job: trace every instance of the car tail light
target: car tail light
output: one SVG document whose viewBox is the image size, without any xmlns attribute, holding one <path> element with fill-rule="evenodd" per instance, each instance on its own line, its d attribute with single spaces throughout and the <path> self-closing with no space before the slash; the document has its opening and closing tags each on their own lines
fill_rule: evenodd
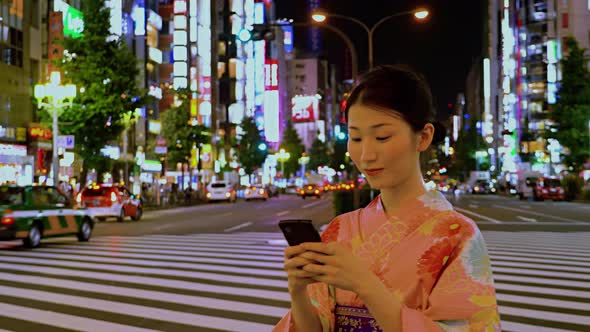
<svg viewBox="0 0 590 332">
<path fill-rule="evenodd" d="M 14 224 L 15 220 L 13 216 L 12 216 L 8 214 L 12 214 L 12 211 L 10 210 L 5 210 L 5 214 L 2 218 L 0 222 L 3 225 L 10 225 Z"/>
<path fill-rule="evenodd" d="M 117 195 L 113 192 L 111 192 L 111 200 L 112 202 L 116 202 L 117 200 Z"/>
<path fill-rule="evenodd" d="M 319 190 L 315 190 L 315 193 L 318 194 L 319 194 Z"/>
</svg>

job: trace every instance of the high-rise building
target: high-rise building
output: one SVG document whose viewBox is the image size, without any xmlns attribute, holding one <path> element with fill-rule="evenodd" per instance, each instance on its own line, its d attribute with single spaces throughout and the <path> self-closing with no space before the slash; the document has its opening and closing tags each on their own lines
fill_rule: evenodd
<svg viewBox="0 0 590 332">
<path fill-rule="evenodd" d="M 40 77 L 40 65 L 42 57 L 41 40 L 41 19 L 39 14 L 41 10 L 40 0 L 5 0 L 0 2 L 0 151 L 0 184 L 8 182 L 16 182 L 20 184 L 32 183 L 35 165 L 34 160 L 38 146 L 28 148 L 27 132 L 35 127 L 29 127 L 33 119 L 33 110 L 31 102 L 32 94 L 32 86 Z M 45 132 L 31 131 L 31 137 L 45 136 Z M 42 160 L 45 154 L 39 152 Z"/>
<path fill-rule="evenodd" d="M 496 51 L 491 54 L 492 60 L 499 70 L 498 80 L 490 82 L 498 88 L 498 115 L 497 131 L 500 141 L 497 147 L 501 171 L 508 174 L 532 170 L 549 175 L 556 174 L 562 169 L 559 159 L 560 146 L 556 141 L 544 139 L 543 132 L 548 129 L 551 123 L 550 114 L 557 100 L 558 85 L 561 78 L 561 73 L 559 63 L 562 57 L 562 30 L 558 22 L 560 18 L 558 9 L 569 0 L 496 0 L 490 6 L 490 15 L 497 18 L 495 28 L 489 32 L 499 37 L 492 39 L 492 47 Z"/>
</svg>

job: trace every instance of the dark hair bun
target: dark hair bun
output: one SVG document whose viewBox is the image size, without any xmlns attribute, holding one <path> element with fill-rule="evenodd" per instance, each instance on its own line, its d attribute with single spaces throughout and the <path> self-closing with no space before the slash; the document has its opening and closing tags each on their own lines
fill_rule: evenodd
<svg viewBox="0 0 590 332">
<path fill-rule="evenodd" d="M 432 123 L 434 127 L 434 132 L 433 139 L 431 145 L 436 145 L 442 143 L 447 135 L 446 129 L 444 125 L 441 123 L 437 121 L 436 121 Z"/>
</svg>

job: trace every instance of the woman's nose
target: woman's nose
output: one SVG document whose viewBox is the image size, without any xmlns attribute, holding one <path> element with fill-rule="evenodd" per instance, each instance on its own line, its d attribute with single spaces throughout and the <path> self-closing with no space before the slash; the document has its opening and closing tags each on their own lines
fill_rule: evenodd
<svg viewBox="0 0 590 332">
<path fill-rule="evenodd" d="M 364 143 L 361 148 L 361 161 L 372 161 L 376 159 L 377 155 L 377 154 L 375 150 L 371 145 L 373 144 L 368 143 Z"/>
</svg>

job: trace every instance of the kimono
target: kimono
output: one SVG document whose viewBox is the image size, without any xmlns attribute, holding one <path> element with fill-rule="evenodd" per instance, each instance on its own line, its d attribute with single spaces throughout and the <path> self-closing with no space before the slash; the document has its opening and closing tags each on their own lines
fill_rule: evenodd
<svg viewBox="0 0 590 332">
<path fill-rule="evenodd" d="M 350 248 L 353 254 L 368 263 L 372 271 L 401 304 L 401 323 L 403 331 L 501 331 L 490 261 L 482 235 L 474 222 L 453 210 L 452 205 L 435 189 L 405 204 L 396 211 L 385 213 L 379 196 L 366 207 L 338 216 L 332 220 L 322 234 L 323 242 L 336 241 Z M 355 292 L 335 288 L 324 283 L 308 284 L 307 292 L 322 324 L 322 331 L 364 332 L 365 331 L 382 331 Z M 273 331 L 297 331 L 289 311 L 275 327 Z"/>
</svg>

